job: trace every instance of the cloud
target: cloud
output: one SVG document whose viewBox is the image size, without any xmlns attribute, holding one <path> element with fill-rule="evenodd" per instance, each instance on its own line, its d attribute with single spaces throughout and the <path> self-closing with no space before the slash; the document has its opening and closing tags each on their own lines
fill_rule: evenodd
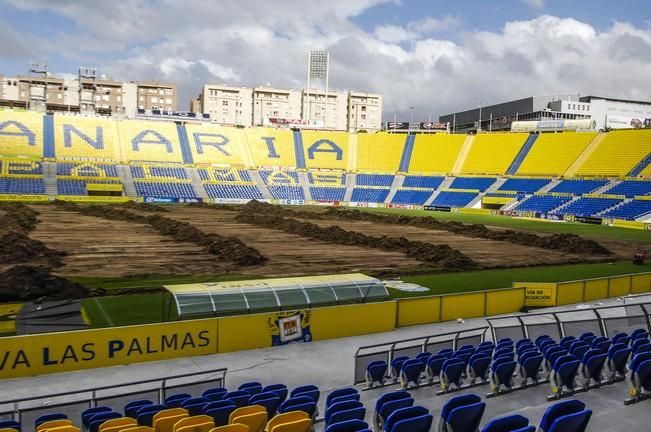
<svg viewBox="0 0 651 432">
<path fill-rule="evenodd" d="M 586 23 L 574 19 L 543 15 L 533 19 L 506 22 L 500 30 L 489 32 L 463 29 L 463 21 L 455 17 L 424 17 L 402 25 L 382 24 L 366 32 L 353 18 L 380 4 L 383 0 L 334 0 L 327 3 L 304 0 L 261 2 L 253 0 L 221 0 L 217 2 L 185 2 L 181 0 L 126 0 L 118 5 L 72 0 L 11 0 L 16 7 L 31 10 L 45 9 L 74 19 L 77 29 L 63 29 L 44 44 L 29 34 L 5 29 L 11 39 L 21 43 L 19 50 L 12 48 L 11 55 L 44 51 L 42 55 L 51 59 L 63 56 L 74 64 L 81 63 L 98 67 L 100 73 L 124 80 L 161 80 L 175 82 L 179 87 L 181 109 L 208 83 L 254 86 L 267 83 L 279 87 L 300 88 L 304 86 L 307 54 L 311 48 L 325 48 L 331 52 L 330 88 L 363 90 L 385 94 L 384 118 L 392 118 L 395 112 L 406 118 L 413 105 L 415 118 L 425 118 L 475 106 L 479 100 L 487 104 L 533 95 L 559 93 L 588 93 L 644 100 L 651 99 L 648 78 L 651 74 L 651 29 L 636 27 L 628 23 L 616 22 L 606 29 L 598 30 Z"/>
<path fill-rule="evenodd" d="M 540 9 L 544 8 L 545 2 L 545 0 L 523 0 L 525 3 L 535 8 Z"/>
</svg>

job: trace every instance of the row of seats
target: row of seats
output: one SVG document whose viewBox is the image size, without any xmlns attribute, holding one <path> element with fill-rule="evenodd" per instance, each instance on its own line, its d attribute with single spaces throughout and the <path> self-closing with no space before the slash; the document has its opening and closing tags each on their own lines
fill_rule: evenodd
<svg viewBox="0 0 651 432">
<path fill-rule="evenodd" d="M 549 213 L 554 209 L 570 201 L 573 198 L 566 196 L 542 195 L 533 195 L 519 203 L 513 210 L 515 211 L 526 212 Z"/>
<path fill-rule="evenodd" d="M 423 205 L 428 199 L 432 195 L 432 191 L 430 190 L 406 189 L 402 188 L 397 190 L 391 202 L 394 204 L 415 205 Z"/>
<path fill-rule="evenodd" d="M 622 199 L 608 198 L 602 198 L 582 197 L 559 210 L 554 211 L 551 213 L 579 216 L 594 216 L 622 202 Z"/>
<path fill-rule="evenodd" d="M 120 181 L 115 180 L 97 179 L 90 180 L 72 179 L 67 179 L 63 180 L 59 179 L 57 182 L 57 190 L 59 195 L 65 195 L 84 196 L 88 195 L 87 186 L 88 183 L 95 184 L 110 184 L 121 185 Z"/>
<path fill-rule="evenodd" d="M 629 220 L 637 220 L 635 219 L 651 214 L 651 201 L 641 200 L 634 200 L 623 204 L 605 212 L 602 216 L 606 217 Z"/>
<path fill-rule="evenodd" d="M 572 179 L 562 181 L 549 191 L 551 192 L 560 193 L 570 193 L 574 195 L 579 195 L 591 193 L 607 184 L 609 180 L 594 180 Z"/>
<path fill-rule="evenodd" d="M 172 197 L 193 198 L 197 198 L 198 196 L 191 183 L 163 182 L 153 182 L 149 181 L 145 182 L 141 181 L 134 181 L 134 185 L 138 196 L 153 197 Z"/>
<path fill-rule="evenodd" d="M 115 178 L 119 177 L 117 165 L 113 164 L 109 164 L 89 163 L 85 162 L 81 163 L 63 162 L 57 162 L 56 169 L 57 176 L 93 177 L 103 178 L 108 177 Z"/>
<path fill-rule="evenodd" d="M 550 180 L 546 178 L 539 179 L 535 178 L 508 178 L 497 190 L 506 191 L 512 191 L 524 193 L 532 193 L 536 192 L 549 183 Z"/>
<path fill-rule="evenodd" d="M 253 184 L 204 184 L 204 188 L 207 194 L 210 198 L 231 199 L 239 199 L 260 200 L 264 198 L 257 186 Z"/>
<path fill-rule="evenodd" d="M 8 177 L 0 177 L 0 194 L 45 194 L 45 185 L 42 178 L 30 178 Z"/>
</svg>

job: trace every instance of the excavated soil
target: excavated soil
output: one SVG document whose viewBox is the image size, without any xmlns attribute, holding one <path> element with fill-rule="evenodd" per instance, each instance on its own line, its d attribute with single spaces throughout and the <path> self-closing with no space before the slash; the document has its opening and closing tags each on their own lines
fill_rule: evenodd
<svg viewBox="0 0 651 432">
<path fill-rule="evenodd" d="M 260 265 L 268 259 L 255 249 L 245 244 L 239 239 L 235 237 L 225 237 L 214 233 L 208 234 L 187 222 L 182 222 L 159 215 L 144 216 L 115 207 L 94 205 L 88 206 L 80 206 L 70 203 L 58 203 L 61 208 L 88 216 L 93 216 L 111 220 L 119 220 L 149 225 L 162 235 L 169 236 L 178 242 L 190 242 L 205 247 L 206 252 L 215 255 L 218 259 L 230 261 L 240 266 Z M 143 209 L 139 211 L 152 211 Z"/>
<path fill-rule="evenodd" d="M 436 245 L 419 241 L 412 241 L 404 237 L 371 236 L 358 232 L 348 231 L 336 226 L 322 227 L 312 223 L 270 214 L 256 213 L 245 207 L 236 217 L 236 221 L 299 235 L 308 238 L 337 244 L 401 252 L 407 256 L 440 268 L 444 268 L 450 271 L 472 269 L 477 268 L 477 263 L 460 252 L 451 248 L 447 245 Z"/>
<path fill-rule="evenodd" d="M 301 212 L 300 215 L 308 215 L 312 218 L 324 217 L 345 220 L 351 220 L 402 225 L 410 225 L 424 228 L 451 232 L 455 234 L 491 240 L 509 242 L 515 244 L 576 254 L 595 255 L 612 255 L 611 251 L 596 241 L 572 234 L 555 234 L 546 236 L 527 232 L 511 230 L 493 230 L 481 224 L 469 224 L 452 221 L 443 221 L 428 217 L 397 215 L 384 215 L 353 210 L 334 208 L 329 208 L 320 215 L 310 212 Z"/>
<path fill-rule="evenodd" d="M 48 266 L 56 266 L 61 265 L 61 259 L 66 253 L 47 247 L 44 243 L 29 237 L 29 232 L 33 230 L 38 224 L 38 212 L 22 204 L 9 204 L 1 207 L 4 213 L 0 218 L 0 264 L 12 264 L 25 263 L 37 261 Z"/>
<path fill-rule="evenodd" d="M 38 267 L 23 265 L 17 265 L 10 269 L 0 273 L 0 302 L 5 302 L 39 300 L 54 300 L 73 299 L 87 297 L 90 293 L 87 288 L 79 284 L 71 282 L 66 279 L 52 274 L 48 268 L 40 266 Z"/>
</svg>

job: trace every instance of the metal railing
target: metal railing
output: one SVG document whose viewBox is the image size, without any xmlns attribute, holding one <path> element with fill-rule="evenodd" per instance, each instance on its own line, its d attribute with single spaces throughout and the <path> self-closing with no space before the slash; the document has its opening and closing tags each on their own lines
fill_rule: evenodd
<svg viewBox="0 0 651 432">
<path fill-rule="evenodd" d="M 623 332 L 630 333 L 633 329 L 644 328 L 651 332 L 651 302 L 635 303 L 561 311 L 524 314 L 505 317 L 487 318 L 493 339 L 510 338 L 514 339 L 529 338 L 533 340 L 542 335 L 548 335 L 557 340 L 568 335 L 578 335 L 582 333 L 589 332 L 602 336 L 611 337 L 618 333 Z"/>
<path fill-rule="evenodd" d="M 83 389 L 56 393 L 49 393 L 37 396 L 23 398 L 0 400 L 0 419 L 11 419 L 16 420 L 27 426 L 32 425 L 39 416 L 51 413 L 63 413 L 72 419 L 79 418 L 84 410 L 98 406 L 108 406 L 115 411 L 122 412 L 125 404 L 135 399 L 147 399 L 155 403 L 162 403 L 170 393 L 192 392 L 196 395 L 211 387 L 225 387 L 227 368 L 220 368 L 197 372 L 167 376 L 165 377 L 97 387 L 91 387 Z M 3 394 L 9 393 L 11 388 L 4 388 Z"/>
<path fill-rule="evenodd" d="M 383 343 L 359 347 L 356 352 L 354 358 L 354 384 L 365 382 L 365 375 L 367 366 L 371 361 L 382 360 L 390 364 L 394 358 L 401 356 L 406 356 L 413 357 L 424 352 L 436 352 L 445 348 L 451 348 L 456 350 L 460 346 L 466 344 L 477 344 L 484 341 L 489 327 L 485 326 L 469 329 L 399 340 Z"/>
</svg>

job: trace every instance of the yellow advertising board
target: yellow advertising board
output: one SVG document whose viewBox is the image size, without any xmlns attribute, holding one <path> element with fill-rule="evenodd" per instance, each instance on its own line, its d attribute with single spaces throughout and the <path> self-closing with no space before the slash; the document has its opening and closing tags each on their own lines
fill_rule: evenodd
<svg viewBox="0 0 651 432">
<path fill-rule="evenodd" d="M 85 369 L 210 354 L 217 353 L 217 339 L 218 319 L 206 319 L 205 320 L 183 321 L 171 323 L 101 329 L 11 337 L 3 338 L 0 347 L 0 379 Z"/>
<path fill-rule="evenodd" d="M 555 305 L 557 284 L 553 283 L 528 283 L 514 282 L 514 286 L 525 286 L 525 305 L 532 307 L 547 307 Z"/>
<path fill-rule="evenodd" d="M 46 202 L 50 200 L 50 197 L 46 195 L 20 195 L 0 194 L 0 201 L 19 202 Z"/>
</svg>

